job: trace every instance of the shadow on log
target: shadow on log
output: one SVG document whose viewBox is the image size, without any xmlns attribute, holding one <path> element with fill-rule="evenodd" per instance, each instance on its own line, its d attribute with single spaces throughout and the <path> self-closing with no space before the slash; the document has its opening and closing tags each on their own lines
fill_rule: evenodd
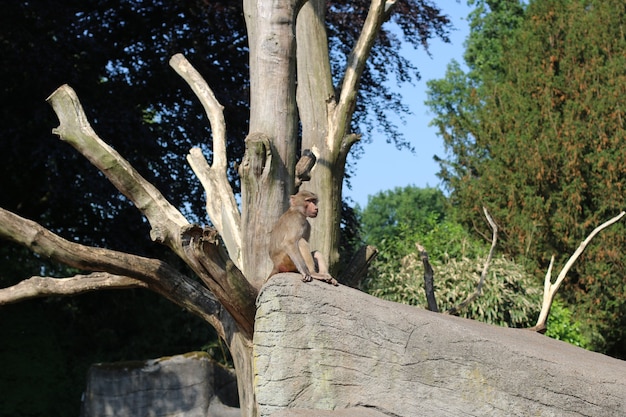
<svg viewBox="0 0 626 417">
<path fill-rule="evenodd" d="M 346 286 L 335 287 L 319 282 L 303 283 L 298 274 L 278 274 L 270 280 L 258 296 L 254 340 L 255 382 L 261 416 L 283 416 L 285 408 L 327 410 L 354 409 L 357 417 L 364 408 L 379 415 L 412 417 L 418 415 L 433 417 L 467 415 L 514 416 L 626 416 L 626 362 L 581 349 L 527 330 L 504 328 L 381 300 Z M 310 412 L 298 411 L 300 416 L 314 416 Z"/>
</svg>

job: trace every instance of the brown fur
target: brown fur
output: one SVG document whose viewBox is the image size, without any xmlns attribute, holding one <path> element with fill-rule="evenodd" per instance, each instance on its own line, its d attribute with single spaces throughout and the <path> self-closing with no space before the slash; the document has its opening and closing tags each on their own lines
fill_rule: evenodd
<svg viewBox="0 0 626 417">
<path fill-rule="evenodd" d="M 303 281 L 308 282 L 315 279 L 338 285 L 336 280 L 329 274 L 326 264 L 321 254 L 317 251 L 311 252 L 308 241 L 310 237 L 311 227 L 307 219 L 316 217 L 318 212 L 317 204 L 318 200 L 317 196 L 309 191 L 302 190 L 290 197 L 290 207 L 279 219 L 272 230 L 270 238 L 269 254 L 274 265 L 270 277 L 281 272 L 299 272 L 302 276 Z"/>
</svg>

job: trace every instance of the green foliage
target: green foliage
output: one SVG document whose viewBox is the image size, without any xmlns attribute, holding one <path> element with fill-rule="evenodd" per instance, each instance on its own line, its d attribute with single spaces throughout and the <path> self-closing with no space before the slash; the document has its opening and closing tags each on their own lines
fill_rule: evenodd
<svg viewBox="0 0 626 417">
<path fill-rule="evenodd" d="M 420 243 L 429 253 L 430 260 L 435 272 L 435 290 L 440 309 L 445 310 L 457 304 L 474 292 L 489 248 L 487 243 L 472 237 L 462 225 L 446 218 L 446 198 L 438 189 L 407 187 L 380 193 L 369 199 L 368 205 L 362 212 L 362 233 L 369 239 L 367 243 L 375 245 L 377 238 L 379 253 L 370 270 L 370 279 L 366 281 L 366 290 L 376 296 L 398 302 L 414 305 L 426 306 L 423 279 L 423 265 L 417 254 L 415 243 Z M 462 316 L 495 324 L 516 327 L 530 326 L 535 311 L 540 305 L 540 297 L 542 289 L 535 279 L 525 273 L 520 266 L 503 258 L 492 260 L 489 276 L 483 288 L 483 295 L 461 312 Z"/>
<path fill-rule="evenodd" d="M 505 45 L 502 41 L 519 26 L 523 19 L 524 11 L 524 2 L 517 0 L 469 0 L 468 4 L 476 6 L 469 16 L 470 35 L 465 43 L 466 49 L 464 58 L 468 66 L 473 70 L 482 75 L 489 72 L 500 73 L 502 64 L 501 58 L 504 52 Z"/>
<path fill-rule="evenodd" d="M 472 257 L 486 254 L 488 249 L 484 243 L 471 236 L 462 225 L 448 218 L 449 209 L 446 198 L 441 190 L 433 188 L 420 188 L 413 186 L 384 191 L 369 197 L 367 206 L 363 209 L 357 208 L 357 213 L 361 221 L 360 233 L 366 243 L 375 246 L 379 249 L 379 254 L 374 263 L 374 268 L 396 268 L 400 266 L 400 260 L 416 250 L 415 243 L 419 243 L 426 248 L 431 259 L 444 261 L 451 258 Z"/>
<path fill-rule="evenodd" d="M 550 314 L 548 318 L 546 336 L 559 340 L 562 340 L 571 344 L 588 349 L 592 346 L 590 342 L 582 333 L 580 323 L 573 318 L 571 310 L 569 309 L 558 300 L 555 299 L 551 307 Z"/>
<path fill-rule="evenodd" d="M 355 208 L 361 223 L 361 233 L 365 243 L 377 246 L 385 239 L 391 236 L 404 233 L 408 230 L 423 232 L 429 230 L 432 226 L 444 218 L 446 199 L 442 192 L 435 188 L 420 188 L 413 186 L 408 186 L 403 188 L 398 187 L 393 190 L 383 191 L 373 196 L 369 196 L 367 205 L 362 211 L 359 207 Z"/>
<path fill-rule="evenodd" d="M 427 248 L 430 259 L 442 262 L 451 259 L 484 255 L 489 251 L 485 243 L 478 240 L 470 235 L 461 224 L 446 220 L 437 223 L 434 215 L 430 215 L 424 221 L 424 229 L 412 229 L 404 223 L 390 230 L 390 234 L 385 234 L 378 247 L 380 253 L 374 262 L 374 267 L 396 268 L 400 265 L 401 259 L 416 251 L 416 242 Z"/>
<path fill-rule="evenodd" d="M 416 251 L 415 243 L 419 242 L 427 249 L 434 272 L 435 293 L 440 311 L 444 311 L 456 306 L 475 291 L 480 278 L 489 247 L 488 243 L 472 237 L 461 224 L 446 219 L 446 200 L 437 190 L 408 187 L 378 194 L 370 199 L 367 207 L 360 214 L 368 216 L 368 222 L 362 222 L 362 234 L 379 236 L 379 255 L 373 263 L 365 288 L 370 294 L 392 301 L 419 306 L 426 306 L 423 276 L 424 272 L 423 264 Z M 525 328 L 535 324 L 542 300 L 543 287 L 540 281 L 526 272 L 520 265 L 501 256 L 493 259 L 480 296 L 459 313 L 460 316 L 502 326 Z M 578 323 L 572 319 L 570 311 L 558 302 L 553 308 L 548 322 L 548 336 L 583 347 L 589 347 L 587 340 L 582 334 Z"/>
<path fill-rule="evenodd" d="M 489 45 L 469 50 L 467 55 L 469 70 L 467 74 L 452 66 L 446 79 L 430 83 L 429 104 L 437 116 L 433 122 L 438 128 L 450 153 L 441 163 L 441 175 L 451 191 L 451 200 L 462 223 L 488 234 L 481 220 L 481 206 L 486 205 L 501 228 L 501 246 L 507 255 L 529 264 L 537 271 L 544 271 L 551 256 L 556 253 L 560 266 L 593 228 L 625 208 L 626 149 L 623 145 L 626 134 L 622 102 L 626 88 L 626 37 L 623 29 L 626 24 L 626 4 L 619 0 L 535 0 L 522 7 L 520 2 L 477 2 L 484 7 L 473 18 L 469 45 Z M 569 303 L 576 303 L 575 318 L 594 349 L 620 355 L 613 350 L 626 339 L 626 302 L 623 273 L 625 265 L 622 255 L 626 249 L 625 225 L 617 224 L 602 234 L 577 262 L 568 277 L 564 294 Z M 479 60 L 481 51 L 488 51 L 488 60 Z M 486 22 L 504 22 L 489 27 Z M 495 4 L 513 6 L 507 10 Z"/>
<path fill-rule="evenodd" d="M 538 280 L 524 272 L 522 267 L 502 257 L 493 259 L 483 287 L 482 295 L 477 298 L 464 309 L 459 312 L 460 316 L 502 326 L 515 327 L 530 327 L 534 324 L 541 302 L 542 289 Z M 435 294 L 440 311 L 445 311 L 457 305 L 474 292 L 482 271 L 485 257 L 471 259 L 467 258 L 453 259 L 445 263 L 431 262 L 434 272 Z M 376 280 L 369 282 L 368 290 L 372 295 L 393 301 L 420 306 L 426 306 L 423 278 L 423 264 L 416 254 L 402 259 L 402 268 L 394 270 L 380 268 L 376 270 Z"/>
</svg>

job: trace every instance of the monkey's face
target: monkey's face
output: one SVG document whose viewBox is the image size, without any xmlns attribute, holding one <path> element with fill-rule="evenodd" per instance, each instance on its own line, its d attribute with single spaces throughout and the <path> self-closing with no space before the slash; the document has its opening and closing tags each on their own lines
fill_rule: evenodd
<svg viewBox="0 0 626 417">
<path fill-rule="evenodd" d="M 306 203 L 305 209 L 306 213 L 305 213 L 307 217 L 313 218 L 317 217 L 318 213 L 317 201 L 315 200 L 307 200 Z"/>
</svg>

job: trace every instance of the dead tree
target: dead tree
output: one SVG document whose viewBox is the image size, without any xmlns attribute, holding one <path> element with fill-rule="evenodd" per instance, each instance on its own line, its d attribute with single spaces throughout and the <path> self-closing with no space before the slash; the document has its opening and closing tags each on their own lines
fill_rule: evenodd
<svg viewBox="0 0 626 417">
<path fill-rule="evenodd" d="M 0 291 L 0 303 L 5 304 L 29 298 L 53 294 L 73 294 L 100 289 L 146 287 L 197 314 L 215 327 L 231 352 L 236 369 L 241 407 L 245 416 L 256 416 L 252 346 L 256 296 L 271 268 L 267 248 L 269 231 L 288 205 L 288 198 L 304 180 L 323 202 L 312 238 L 315 247 L 330 256 L 331 267 L 338 263 L 339 229 L 343 180 L 347 155 L 359 136 L 351 132 L 351 123 L 356 104 L 358 87 L 370 52 L 383 23 L 392 15 L 396 0 L 372 0 L 363 26 L 343 70 L 343 77 L 338 85 L 333 84 L 325 26 L 326 2 L 322 0 L 243 0 L 249 43 L 250 69 L 250 114 L 246 148 L 239 170 L 242 191 L 240 203 L 236 202 L 226 174 L 226 126 L 222 109 L 207 83 L 181 54 L 172 57 L 170 64 L 187 83 L 203 105 L 211 125 L 213 140 L 212 164 L 208 163 L 199 149 L 191 149 L 187 158 L 206 191 L 206 208 L 213 227 L 193 225 L 151 184 L 93 130 L 73 89 L 64 84 L 47 98 L 60 121 L 53 133 L 72 146 L 102 172 L 115 187 L 132 202 L 150 223 L 152 240 L 168 247 L 187 264 L 204 285 L 184 275 L 165 262 L 100 248 L 89 247 L 65 240 L 36 223 L 0 209 L 0 237 L 16 242 L 43 256 L 87 272 L 63 279 L 36 277 Z M 312 158 L 296 172 L 297 152 L 308 148 L 317 161 L 314 167 L 309 167 Z"/>
</svg>

